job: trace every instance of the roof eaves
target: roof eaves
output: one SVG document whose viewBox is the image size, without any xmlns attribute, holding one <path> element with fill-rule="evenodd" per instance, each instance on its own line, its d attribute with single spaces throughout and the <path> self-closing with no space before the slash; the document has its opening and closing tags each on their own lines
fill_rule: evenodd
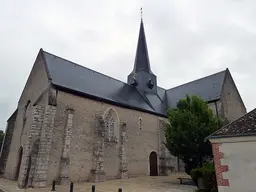
<svg viewBox="0 0 256 192">
<path fill-rule="evenodd" d="M 244 115 L 229 123 L 225 125 L 213 133 L 207 137 L 206 136 L 205 141 L 211 138 L 216 138 L 227 137 L 227 135 L 214 135 L 223 129 L 227 128 L 226 127 L 231 125 L 235 123 L 241 119 L 244 118 L 249 115 L 256 110 L 256 108 L 252 110 Z M 239 135 L 238 133 L 237 135 Z"/>
<path fill-rule="evenodd" d="M 216 102 L 220 100 L 220 97 L 216 97 L 215 99 L 205 101 L 209 104 L 210 103 Z"/>
<path fill-rule="evenodd" d="M 17 108 L 8 119 L 7 122 L 14 116 L 17 115 L 18 108 Z"/>
<path fill-rule="evenodd" d="M 249 136 L 256 136 L 256 133 L 248 133 L 244 134 L 240 134 L 228 135 L 224 135 L 210 136 L 206 137 L 204 141 L 206 142 L 207 141 L 211 139 L 215 139 L 226 138 L 236 137 Z"/>
<path fill-rule="evenodd" d="M 101 101 L 118 106 L 123 107 L 130 109 L 133 109 L 139 111 L 145 112 L 151 114 L 157 115 L 163 117 L 167 117 L 167 115 L 159 113 L 152 111 L 146 110 L 136 107 L 135 107 L 125 104 L 113 101 L 106 99 L 93 95 L 88 94 L 71 89 L 58 85 L 53 83 L 52 85 L 59 90 L 66 92 L 68 92 L 76 95 L 85 97 L 99 101 Z"/>
<path fill-rule="evenodd" d="M 226 68 L 224 77 L 221 87 L 221 89 L 219 97 L 221 97 L 224 87 L 224 83 L 226 79 L 227 73 L 229 71 L 228 68 Z"/>
<path fill-rule="evenodd" d="M 152 105 L 146 96 L 138 90 L 137 89 L 138 92 L 147 104 L 155 111 L 154 107 Z"/>
<path fill-rule="evenodd" d="M 41 48 L 39 52 L 41 55 L 43 60 L 43 64 L 44 66 L 49 80 L 52 80 L 48 67 L 47 63 L 46 62 L 45 54 L 44 53 L 45 51 Z"/>
</svg>

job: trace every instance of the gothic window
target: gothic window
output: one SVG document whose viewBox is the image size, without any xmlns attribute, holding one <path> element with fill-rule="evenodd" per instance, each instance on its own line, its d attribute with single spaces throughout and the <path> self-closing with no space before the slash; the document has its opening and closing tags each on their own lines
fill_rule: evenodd
<svg viewBox="0 0 256 192">
<path fill-rule="evenodd" d="M 105 140 L 109 142 L 118 142 L 119 138 L 119 121 L 118 116 L 115 110 L 111 108 L 109 109 L 107 109 L 104 114 L 103 117 L 105 129 Z"/>
</svg>

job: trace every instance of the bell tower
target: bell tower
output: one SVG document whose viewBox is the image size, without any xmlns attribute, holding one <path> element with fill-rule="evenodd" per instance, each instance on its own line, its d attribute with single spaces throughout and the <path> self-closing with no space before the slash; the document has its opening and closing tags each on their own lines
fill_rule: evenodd
<svg viewBox="0 0 256 192">
<path fill-rule="evenodd" d="M 139 35 L 136 53 L 133 71 L 128 75 L 128 84 L 129 84 L 137 88 L 139 91 L 147 93 L 157 93 L 157 81 L 156 77 L 151 70 L 150 65 L 146 40 L 144 28 L 143 20 L 141 19 Z"/>
</svg>

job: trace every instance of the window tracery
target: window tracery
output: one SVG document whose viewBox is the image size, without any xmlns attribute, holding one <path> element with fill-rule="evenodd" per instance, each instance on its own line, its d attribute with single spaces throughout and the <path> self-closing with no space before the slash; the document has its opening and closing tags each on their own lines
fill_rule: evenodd
<svg viewBox="0 0 256 192">
<path fill-rule="evenodd" d="M 104 120 L 105 136 L 105 140 L 109 142 L 118 142 L 119 138 L 119 137 L 118 116 L 116 112 L 111 108 L 110 109 L 106 109 L 108 110 L 104 113 L 103 120 Z"/>
</svg>

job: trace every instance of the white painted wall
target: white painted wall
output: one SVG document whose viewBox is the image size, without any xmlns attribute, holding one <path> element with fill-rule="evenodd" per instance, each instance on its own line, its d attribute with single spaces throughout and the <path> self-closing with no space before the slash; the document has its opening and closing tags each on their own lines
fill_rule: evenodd
<svg viewBox="0 0 256 192">
<path fill-rule="evenodd" d="M 223 179 L 229 179 L 229 186 L 225 187 L 219 187 L 219 192 L 256 192 L 256 137 L 240 137 L 238 138 L 233 138 L 222 141 L 219 140 L 220 143 L 222 143 L 219 148 L 220 152 L 224 152 L 224 159 L 221 159 L 221 165 L 229 165 L 229 171 L 223 173 Z"/>
</svg>

